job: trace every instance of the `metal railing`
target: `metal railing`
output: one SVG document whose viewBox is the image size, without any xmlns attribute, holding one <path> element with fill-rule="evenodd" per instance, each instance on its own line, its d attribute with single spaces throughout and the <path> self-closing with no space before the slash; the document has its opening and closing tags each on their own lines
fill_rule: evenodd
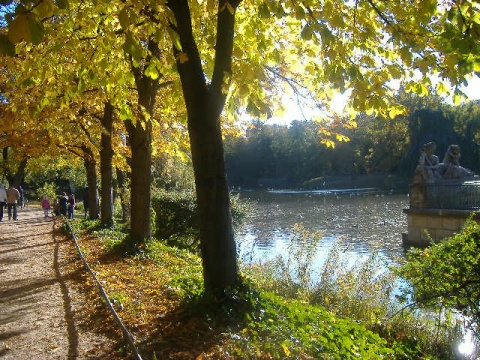
<svg viewBox="0 0 480 360">
<path fill-rule="evenodd" d="M 426 184 L 425 189 L 425 200 L 424 207 L 432 209 L 442 209 L 465 210 L 476 210 L 480 209 L 480 180 L 473 181 L 468 181 L 460 183 L 457 182 L 453 183 L 442 183 Z"/>
</svg>

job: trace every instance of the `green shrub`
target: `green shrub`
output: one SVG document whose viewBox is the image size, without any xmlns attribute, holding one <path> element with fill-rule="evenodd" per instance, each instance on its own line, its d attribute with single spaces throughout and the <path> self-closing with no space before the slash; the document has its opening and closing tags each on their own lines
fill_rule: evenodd
<svg viewBox="0 0 480 360">
<path fill-rule="evenodd" d="M 198 244 L 199 235 L 198 226 L 198 221 L 196 211 L 195 194 L 191 191 L 166 191 L 158 190 L 153 193 L 152 200 L 152 207 L 156 215 L 155 220 L 156 220 L 154 236 L 159 239 L 167 241 L 170 245 L 182 248 L 191 248 Z"/>
<path fill-rule="evenodd" d="M 467 326 L 476 334 L 476 338 L 480 341 L 480 225 L 472 219 L 468 219 L 463 229 L 460 233 L 424 249 L 412 249 L 408 251 L 407 256 L 408 261 L 398 270 L 398 274 L 408 280 L 411 286 L 404 287 L 403 294 L 406 299 L 413 299 L 416 305 L 423 306 L 438 312 L 443 311 L 444 308 L 452 308 L 460 312 L 467 321 Z"/>
<path fill-rule="evenodd" d="M 195 252 L 199 250 L 199 234 L 196 199 L 194 191 L 173 191 L 157 190 L 153 192 L 152 201 L 152 206 L 155 216 L 155 227 L 154 237 L 166 241 L 169 245 L 181 248 L 188 248 Z M 249 208 L 248 204 L 237 196 L 231 196 L 231 207 L 232 219 L 235 225 L 240 223 L 245 217 Z"/>
</svg>

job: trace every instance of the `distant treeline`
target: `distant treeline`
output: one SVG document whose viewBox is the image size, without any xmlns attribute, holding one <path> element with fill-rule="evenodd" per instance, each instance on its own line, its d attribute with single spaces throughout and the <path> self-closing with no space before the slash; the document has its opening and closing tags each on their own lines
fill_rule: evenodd
<svg viewBox="0 0 480 360">
<path fill-rule="evenodd" d="M 253 121 L 243 137 L 227 137 L 225 143 L 226 163 L 230 186 L 254 188 L 259 187 L 321 187 L 322 179 L 326 176 L 390 175 L 407 179 L 413 176 L 413 172 L 417 164 L 422 144 L 434 140 L 437 145 L 437 154 L 441 161 L 449 144 L 459 144 L 462 152 L 461 164 L 477 173 L 480 167 L 479 149 L 480 131 L 480 101 L 474 101 L 455 107 L 442 104 L 428 108 L 412 107 L 423 103 L 410 101 L 406 105 L 411 109 L 409 116 L 400 116 L 393 119 L 381 119 L 365 115 L 359 116 L 356 120 L 357 126 L 337 127 L 337 140 L 346 137 L 350 140 L 337 142 L 334 147 L 328 147 L 320 140 L 325 137 L 324 127 L 310 121 L 293 121 L 289 126 L 269 125 L 259 121 Z"/>
</svg>

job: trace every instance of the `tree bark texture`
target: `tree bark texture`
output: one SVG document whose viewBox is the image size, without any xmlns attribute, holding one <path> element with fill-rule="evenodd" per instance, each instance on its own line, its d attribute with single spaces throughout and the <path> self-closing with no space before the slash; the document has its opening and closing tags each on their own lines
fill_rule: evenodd
<svg viewBox="0 0 480 360">
<path fill-rule="evenodd" d="M 151 194 L 151 158 L 152 154 L 151 147 L 151 124 L 147 123 L 144 128 L 138 124 L 135 126 L 131 125 L 127 126 L 131 148 L 132 157 L 131 166 L 131 228 L 130 232 L 132 243 L 139 244 L 151 238 L 150 210 Z"/>
<path fill-rule="evenodd" d="M 87 183 L 89 190 L 89 215 L 90 219 L 97 219 L 99 211 L 98 207 L 98 203 L 97 176 L 96 163 L 95 158 L 93 152 L 90 148 L 85 146 L 86 147 L 82 147 L 84 154 L 84 165 L 86 172 L 87 179 Z"/>
<path fill-rule="evenodd" d="M 129 204 L 126 198 L 126 195 L 128 188 L 127 184 L 126 186 L 127 178 L 127 173 L 116 167 L 117 182 L 117 193 L 120 198 L 120 202 L 122 211 L 122 221 L 127 221 L 130 217 Z"/>
<path fill-rule="evenodd" d="M 130 120 L 126 121 L 126 126 L 128 133 L 132 154 L 131 167 L 131 240 L 137 245 L 151 238 L 151 180 L 152 150 L 152 124 L 150 119 L 145 116 L 145 111 L 151 118 L 153 115 L 156 95 L 158 90 L 158 79 L 154 80 L 144 74 L 144 69 L 148 66 L 149 60 L 152 56 L 159 56 L 158 44 L 151 38 L 148 44 L 150 54 L 143 66 L 138 68 L 132 68 L 138 92 L 138 102 L 140 106 L 139 116 L 135 123 Z"/>
<path fill-rule="evenodd" d="M 207 85 L 199 53 L 193 36 L 190 12 L 187 0 L 178 0 L 167 3 L 175 15 L 176 24 L 171 26 L 179 34 L 182 47 L 181 50 L 174 48 L 175 56 L 182 52 L 187 53 L 188 61 L 182 63 L 178 60 L 177 65 L 181 80 L 188 116 L 188 125 L 195 179 L 201 243 L 204 283 L 207 292 L 219 293 L 239 284 L 237 257 L 230 208 L 229 193 L 225 169 L 223 145 L 220 121 L 220 115 L 223 109 L 226 95 L 223 91 L 227 74 L 231 74 L 231 63 L 234 28 L 234 16 L 226 8 L 224 0 L 220 1 L 217 27 L 217 40 L 214 72 L 212 78 L 212 83 Z M 231 6 L 238 6 L 238 1 L 230 1 Z"/>
<path fill-rule="evenodd" d="M 112 226 L 114 221 L 113 220 L 113 175 L 112 160 L 114 153 L 112 142 L 114 108 L 110 102 L 105 102 L 104 115 L 101 122 L 103 127 L 101 138 L 100 163 L 101 181 L 101 203 L 100 201 L 101 212 L 100 219 L 102 224 L 106 226 Z"/>
<path fill-rule="evenodd" d="M 23 159 L 19 164 L 17 168 L 13 174 L 12 167 L 7 165 L 10 161 L 11 157 L 9 153 L 9 147 L 3 147 L 2 151 L 3 165 L 3 173 L 7 180 L 9 184 L 13 186 L 18 189 L 21 185 L 23 180 L 25 176 L 25 170 L 29 159 Z"/>
<path fill-rule="evenodd" d="M 11 183 L 14 187 L 18 189 L 21 185 L 25 176 L 25 171 L 28 161 L 27 159 L 23 159 L 20 163 L 14 176 L 13 175 L 12 183 Z"/>
</svg>

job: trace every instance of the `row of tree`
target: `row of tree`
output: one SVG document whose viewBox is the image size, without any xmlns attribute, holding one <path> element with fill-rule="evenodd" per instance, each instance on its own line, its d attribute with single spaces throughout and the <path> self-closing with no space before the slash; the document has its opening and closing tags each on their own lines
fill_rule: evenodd
<svg viewBox="0 0 480 360">
<path fill-rule="evenodd" d="M 338 130 L 348 141 L 340 142 L 333 146 L 328 146 L 319 140 L 320 125 L 307 121 L 294 121 L 289 125 L 269 125 L 259 121 L 253 121 L 242 136 L 227 136 L 225 141 L 227 170 L 230 185 L 237 187 L 305 187 L 312 183 L 312 179 L 321 178 L 327 175 L 346 175 L 350 176 L 378 174 L 394 175 L 405 180 L 412 179 L 414 170 L 418 162 L 422 144 L 434 140 L 437 144 L 437 154 L 441 160 L 449 144 L 458 144 L 462 150 L 461 164 L 478 173 L 480 166 L 478 142 L 480 138 L 480 102 L 474 101 L 458 106 L 451 106 L 434 97 L 420 98 L 399 93 L 399 102 L 412 108 L 410 116 L 398 116 L 393 119 L 383 119 L 363 115 L 356 118 L 356 126 Z M 418 108 L 427 105 L 430 109 Z M 317 185 L 323 184 L 318 180 Z"/>
<path fill-rule="evenodd" d="M 448 94 L 447 84 L 449 80 L 455 88 L 454 99 L 459 100 L 462 94 L 458 87 L 480 64 L 478 4 L 474 1 L 428 2 L 377 2 L 289 1 L 242 2 L 238 0 L 198 1 L 181 0 L 161 2 L 154 1 L 2 0 L 0 40 L 1 63 L 0 90 L 2 96 L 0 133 L 2 149 L 7 149 L 6 163 L 14 156 L 20 166 L 12 182 L 18 182 L 22 171 L 65 164 L 84 163 L 90 190 L 100 184 L 101 221 L 106 225 L 112 224 L 112 189 L 113 169 L 129 173 L 130 180 L 131 218 L 130 241 L 138 246 L 151 237 L 150 210 L 153 159 L 158 154 L 189 154 L 193 165 L 199 216 L 204 281 L 207 291 L 224 290 L 239 283 L 236 252 L 229 209 L 229 196 L 225 171 L 222 128 L 234 124 L 238 114 L 266 117 L 278 108 L 284 94 L 294 94 L 300 103 L 304 100 L 324 108 L 333 97 L 335 91 L 351 91 L 350 114 L 363 111 L 392 118 L 406 111 L 405 107 L 395 102 L 389 81 L 403 79 L 407 91 L 427 95 L 432 72 L 442 79 L 435 90 Z M 338 130 L 350 122 L 342 118 L 323 118 L 321 136 L 330 141 L 344 138 Z M 91 191 L 90 204 L 96 204 L 96 191 Z"/>
</svg>

